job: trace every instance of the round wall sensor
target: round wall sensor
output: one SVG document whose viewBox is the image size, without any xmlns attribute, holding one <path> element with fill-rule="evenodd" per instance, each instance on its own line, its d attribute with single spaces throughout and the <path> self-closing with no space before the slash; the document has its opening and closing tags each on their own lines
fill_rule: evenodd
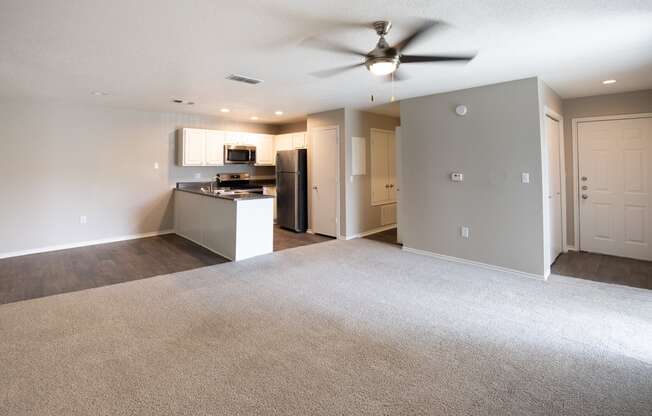
<svg viewBox="0 0 652 416">
<path fill-rule="evenodd" d="M 460 116 L 463 116 L 467 114 L 468 110 L 467 106 L 463 105 L 458 105 L 455 109 L 456 114 Z"/>
</svg>

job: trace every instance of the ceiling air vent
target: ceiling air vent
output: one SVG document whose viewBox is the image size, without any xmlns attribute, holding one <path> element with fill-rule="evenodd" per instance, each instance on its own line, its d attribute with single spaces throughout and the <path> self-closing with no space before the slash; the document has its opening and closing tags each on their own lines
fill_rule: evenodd
<svg viewBox="0 0 652 416">
<path fill-rule="evenodd" d="M 260 83 L 264 81 L 257 79 L 235 74 L 231 74 L 226 77 L 226 79 L 238 82 L 241 82 L 253 85 L 259 84 Z"/>
</svg>

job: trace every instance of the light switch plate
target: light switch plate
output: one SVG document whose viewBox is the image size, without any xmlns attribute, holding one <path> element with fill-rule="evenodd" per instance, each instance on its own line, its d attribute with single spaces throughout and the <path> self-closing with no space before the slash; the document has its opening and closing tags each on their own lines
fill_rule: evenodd
<svg viewBox="0 0 652 416">
<path fill-rule="evenodd" d="M 469 238 L 470 234 L 470 232 L 469 227 L 465 226 L 462 226 L 460 230 L 461 230 L 461 237 L 467 239 Z"/>
<path fill-rule="evenodd" d="M 451 173 L 451 180 L 454 182 L 463 182 L 464 178 L 464 177 L 463 173 L 455 172 L 456 173 Z"/>
<path fill-rule="evenodd" d="M 530 177 L 529 173 L 525 172 L 523 172 L 522 175 L 522 183 L 526 184 L 530 183 Z"/>
</svg>

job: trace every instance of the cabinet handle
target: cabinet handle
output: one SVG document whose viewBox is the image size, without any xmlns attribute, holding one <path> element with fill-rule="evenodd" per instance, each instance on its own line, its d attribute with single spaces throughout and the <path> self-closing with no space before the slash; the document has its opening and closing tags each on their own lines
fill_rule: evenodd
<svg viewBox="0 0 652 416">
<path fill-rule="evenodd" d="M 394 187 L 394 184 L 390 184 L 389 187 L 392 188 Z"/>
</svg>

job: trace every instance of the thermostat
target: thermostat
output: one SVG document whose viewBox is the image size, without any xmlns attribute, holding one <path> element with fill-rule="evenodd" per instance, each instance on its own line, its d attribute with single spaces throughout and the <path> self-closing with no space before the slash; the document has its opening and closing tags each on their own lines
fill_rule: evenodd
<svg viewBox="0 0 652 416">
<path fill-rule="evenodd" d="M 463 173 L 452 173 L 451 176 L 451 180 L 455 182 L 461 182 L 464 180 L 464 176 Z"/>
</svg>

